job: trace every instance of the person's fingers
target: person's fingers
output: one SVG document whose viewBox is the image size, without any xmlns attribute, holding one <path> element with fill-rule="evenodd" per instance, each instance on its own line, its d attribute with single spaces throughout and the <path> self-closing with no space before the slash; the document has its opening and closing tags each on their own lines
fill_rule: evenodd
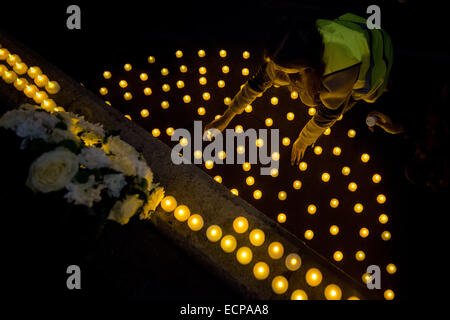
<svg viewBox="0 0 450 320">
<path fill-rule="evenodd" d="M 306 149 L 303 149 L 298 153 L 297 166 L 303 158 L 305 150 Z"/>
<path fill-rule="evenodd" d="M 293 166 L 295 164 L 296 160 L 296 150 L 295 143 L 292 148 L 291 155 L 291 165 Z"/>
</svg>

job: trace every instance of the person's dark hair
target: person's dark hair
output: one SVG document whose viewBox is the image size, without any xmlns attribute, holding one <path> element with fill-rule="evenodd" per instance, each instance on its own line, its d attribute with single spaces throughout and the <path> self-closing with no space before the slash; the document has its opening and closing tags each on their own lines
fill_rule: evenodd
<svg viewBox="0 0 450 320">
<path fill-rule="evenodd" d="M 324 68 L 322 60 L 323 48 L 323 41 L 315 23 L 316 19 L 312 19 L 307 21 L 296 19 L 282 19 L 270 28 L 266 34 L 264 50 L 264 59 L 269 58 L 276 64 L 286 68 L 306 67 L 307 79 L 304 79 L 306 84 L 306 89 L 312 98 L 317 101 L 321 85 L 321 76 Z M 291 75 L 291 79 L 296 77 Z"/>
</svg>

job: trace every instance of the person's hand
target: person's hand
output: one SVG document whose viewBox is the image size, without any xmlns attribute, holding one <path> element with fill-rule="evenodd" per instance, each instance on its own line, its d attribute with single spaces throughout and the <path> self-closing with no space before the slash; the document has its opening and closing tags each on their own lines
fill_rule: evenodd
<svg viewBox="0 0 450 320">
<path fill-rule="evenodd" d="M 291 165 L 298 165 L 300 161 L 303 157 L 307 146 L 302 140 L 299 136 L 294 143 L 292 147 L 291 156 Z"/>
<path fill-rule="evenodd" d="M 376 121 L 375 125 L 377 125 L 387 132 L 391 134 L 396 134 L 402 132 L 403 132 L 403 128 L 401 124 L 395 124 L 389 116 L 380 112 L 373 110 L 368 114 L 368 118 L 370 116 L 375 117 Z M 373 133 L 374 131 L 374 127 L 369 127 L 369 128 Z"/>
<path fill-rule="evenodd" d="M 212 121 L 205 126 L 203 132 L 203 136 L 209 129 L 211 134 L 207 137 L 211 139 L 219 132 L 215 130 L 211 130 L 211 129 L 215 128 L 221 132 L 225 129 L 233 118 L 235 114 L 232 112 L 227 110 L 221 117 Z"/>
</svg>

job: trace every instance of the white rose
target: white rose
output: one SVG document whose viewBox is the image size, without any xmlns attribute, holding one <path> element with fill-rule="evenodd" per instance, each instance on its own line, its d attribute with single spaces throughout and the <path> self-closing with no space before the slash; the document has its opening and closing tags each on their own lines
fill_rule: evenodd
<svg viewBox="0 0 450 320">
<path fill-rule="evenodd" d="M 128 223 L 129 219 L 133 216 L 142 205 L 144 201 L 139 199 L 137 194 L 133 195 L 128 195 L 124 200 L 116 202 L 111 210 L 107 219 L 113 220 L 123 225 Z"/>
<path fill-rule="evenodd" d="M 35 160 L 30 167 L 26 185 L 34 191 L 46 193 L 59 190 L 65 187 L 70 182 L 77 172 L 79 168 L 78 157 L 67 149 L 63 148 L 45 153 Z"/>
<path fill-rule="evenodd" d="M 123 174 L 108 174 L 103 177 L 103 182 L 107 189 L 108 193 L 111 197 L 119 197 L 122 189 L 127 183 Z"/>
<path fill-rule="evenodd" d="M 16 110 L 11 110 L 4 113 L 0 119 L 0 127 L 2 127 L 6 129 L 10 129 L 15 131 L 17 127 L 20 123 L 24 121 L 28 118 L 28 114 L 24 111 L 22 110 L 18 110 L 14 109 Z"/>
<path fill-rule="evenodd" d="M 104 184 L 96 184 L 95 177 L 90 174 L 89 179 L 86 183 L 82 184 L 76 183 L 70 183 L 65 187 L 69 192 L 64 195 L 68 202 L 73 203 L 77 205 L 84 205 L 92 208 L 94 202 L 101 201 L 101 192 L 104 188 Z"/>
<path fill-rule="evenodd" d="M 108 167 L 110 166 L 110 162 L 109 159 L 103 150 L 98 148 L 93 147 L 89 147 L 87 148 L 83 148 L 80 153 L 78 157 L 79 157 L 80 164 L 84 165 L 86 168 L 90 169 L 94 169 Z"/>
<path fill-rule="evenodd" d="M 151 211 L 155 211 L 157 207 L 160 203 L 164 197 L 165 193 L 164 188 L 162 187 L 157 187 L 148 197 L 146 204 L 144 206 L 142 211 L 140 215 L 140 219 L 146 219 L 150 218 L 150 213 Z"/>
</svg>

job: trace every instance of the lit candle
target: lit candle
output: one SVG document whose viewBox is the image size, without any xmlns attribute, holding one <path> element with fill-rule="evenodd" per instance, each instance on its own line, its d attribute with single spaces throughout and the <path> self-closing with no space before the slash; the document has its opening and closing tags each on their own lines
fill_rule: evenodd
<svg viewBox="0 0 450 320">
<path fill-rule="evenodd" d="M 247 162 L 243 163 L 242 167 L 244 171 L 249 171 L 251 168 L 251 164 Z"/>
<path fill-rule="evenodd" d="M 229 105 L 231 102 L 231 98 L 229 97 L 225 97 L 224 99 L 224 103 L 225 105 Z"/>
<path fill-rule="evenodd" d="M 362 212 L 364 208 L 362 204 L 358 203 L 357 202 L 354 206 L 354 209 L 355 213 L 360 213 Z"/>
<path fill-rule="evenodd" d="M 378 219 L 381 224 L 386 224 L 388 221 L 389 220 L 387 215 L 386 214 L 382 214 L 378 217 L 380 218 Z"/>
<path fill-rule="evenodd" d="M 170 105 L 168 101 L 165 100 L 161 102 L 161 108 L 164 109 L 168 109 Z"/>
<path fill-rule="evenodd" d="M 322 148 L 321 146 L 317 146 L 314 148 L 314 152 L 316 155 L 320 155 L 322 152 Z"/>
<path fill-rule="evenodd" d="M 322 133 L 325 135 L 330 135 L 331 131 L 331 130 L 332 129 L 328 128 Z"/>
<path fill-rule="evenodd" d="M 0 48 L 0 60 L 6 60 L 10 54 L 8 50 L 9 49 L 4 48 Z"/>
<path fill-rule="evenodd" d="M 354 129 L 350 129 L 347 134 L 349 138 L 354 138 L 356 135 L 356 131 Z"/>
<path fill-rule="evenodd" d="M 294 253 L 290 253 L 292 254 L 287 255 L 285 261 L 286 268 L 291 271 L 295 271 L 299 269 L 301 266 L 302 262 L 301 258 L 298 254 Z"/>
<path fill-rule="evenodd" d="M 188 95 L 184 95 L 183 98 L 184 103 L 190 103 L 191 101 L 191 97 Z"/>
<path fill-rule="evenodd" d="M 206 54 L 204 50 L 202 49 L 198 51 L 198 56 L 200 57 L 204 57 Z"/>
<path fill-rule="evenodd" d="M 201 77 L 199 78 L 199 82 L 201 85 L 205 85 L 207 83 L 207 79 L 205 77 Z"/>
<path fill-rule="evenodd" d="M 24 78 L 17 78 L 14 83 L 14 87 L 19 91 L 23 91 L 28 84 L 28 81 Z"/>
<path fill-rule="evenodd" d="M 220 244 L 223 251 L 227 253 L 230 253 L 234 251 L 237 245 L 237 243 L 235 237 L 231 235 L 226 235 L 221 239 L 221 243 Z"/>
<path fill-rule="evenodd" d="M 246 232 L 248 228 L 248 220 L 244 217 L 238 217 L 234 219 L 233 224 L 233 228 L 235 232 L 240 234 Z"/>
<path fill-rule="evenodd" d="M 250 232 L 249 237 L 249 239 L 252 245 L 256 246 L 260 246 L 264 243 L 265 239 L 265 235 L 263 231 L 259 229 L 254 229 Z"/>
<path fill-rule="evenodd" d="M 181 58 L 183 56 L 183 52 L 181 50 L 177 50 L 175 53 L 175 54 L 177 58 Z"/>
<path fill-rule="evenodd" d="M 316 113 L 316 108 L 312 107 L 311 106 L 308 110 L 308 114 L 311 116 L 314 116 Z"/>
<path fill-rule="evenodd" d="M 291 300 L 308 300 L 308 297 L 305 291 L 300 289 L 296 289 L 298 290 L 294 290 L 291 295 Z"/>
<path fill-rule="evenodd" d="M 381 236 L 384 241 L 387 241 L 391 239 L 391 235 L 389 231 L 384 231 Z"/>
<path fill-rule="evenodd" d="M 318 286 L 321 283 L 322 279 L 322 275 L 319 269 L 315 268 L 310 268 L 306 273 L 305 279 L 309 286 L 314 287 Z"/>
<path fill-rule="evenodd" d="M 254 191 L 253 194 L 254 199 L 258 200 L 261 199 L 262 195 L 262 194 L 261 190 L 258 190 L 258 189 Z"/>
<path fill-rule="evenodd" d="M 325 172 L 325 173 L 322 174 L 321 178 L 323 182 L 328 182 L 330 179 L 330 174 Z"/>
<path fill-rule="evenodd" d="M 291 99 L 295 100 L 296 99 L 298 98 L 298 92 L 296 91 L 292 91 L 290 95 Z"/>
<path fill-rule="evenodd" d="M 278 194 L 278 199 L 282 201 L 286 200 L 287 197 L 287 193 L 284 191 L 280 191 Z"/>
<path fill-rule="evenodd" d="M 227 65 L 224 65 L 222 68 L 222 72 L 225 74 L 229 73 L 230 69 Z"/>
<path fill-rule="evenodd" d="M 9 54 L 6 59 L 7 63 L 11 66 L 13 66 L 17 63 L 19 63 L 21 62 L 21 58 L 16 54 Z"/>
<path fill-rule="evenodd" d="M 247 68 L 243 68 L 241 71 L 241 72 L 243 76 L 247 76 L 249 73 L 249 69 Z"/>
<path fill-rule="evenodd" d="M 128 85 L 127 81 L 123 80 L 122 80 L 120 81 L 119 82 L 119 86 L 122 88 L 124 88 L 128 86 Z"/>
<path fill-rule="evenodd" d="M 222 236 L 222 229 L 217 225 L 211 225 L 206 231 L 206 235 L 209 241 L 211 242 L 215 242 L 219 241 Z"/>
<path fill-rule="evenodd" d="M 6 71 L 4 71 L 2 78 L 7 84 L 11 84 L 15 82 L 18 77 L 16 73 L 14 71 L 10 70 Z"/>
<path fill-rule="evenodd" d="M 42 74 L 42 72 L 40 68 L 36 66 L 33 66 L 29 68 L 28 69 L 27 73 L 30 78 L 34 79 L 37 75 Z"/>
<path fill-rule="evenodd" d="M 293 188 L 297 190 L 301 189 L 302 186 L 302 182 L 299 180 L 295 180 L 293 183 Z"/>
<path fill-rule="evenodd" d="M 249 264 L 252 260 L 253 256 L 251 249 L 247 247 L 242 247 L 238 249 L 236 253 L 236 258 L 240 264 L 245 265 Z"/>
<path fill-rule="evenodd" d="M 365 153 L 361 155 L 361 161 L 365 163 L 367 163 L 369 161 L 370 157 L 367 153 Z"/>
<path fill-rule="evenodd" d="M 160 132 L 161 133 L 159 129 L 158 128 L 154 128 L 152 131 L 152 133 L 153 137 L 157 137 L 160 136 Z"/>
<path fill-rule="evenodd" d="M 143 91 L 146 96 L 148 96 L 152 94 L 152 92 L 151 88 L 147 87 L 143 89 Z"/>
<path fill-rule="evenodd" d="M 54 100 L 52 99 L 44 99 L 41 103 L 41 107 L 47 111 L 51 112 L 52 111 L 56 108 L 56 104 Z"/>
<path fill-rule="evenodd" d="M 49 80 L 47 76 L 43 74 L 38 74 L 34 79 L 35 84 L 39 87 L 45 87 L 47 84 Z"/>
<path fill-rule="evenodd" d="M 180 80 L 178 80 L 176 84 L 179 89 L 183 88 L 185 85 L 184 81 Z"/>
<path fill-rule="evenodd" d="M 317 208 L 314 204 L 310 204 L 307 208 L 308 213 L 312 215 L 316 213 L 317 209 Z"/>
<path fill-rule="evenodd" d="M 391 263 L 387 265 L 386 268 L 387 272 L 390 274 L 394 274 L 396 272 L 397 268 L 398 267 L 394 266 L 396 265 Z"/>
<path fill-rule="evenodd" d="M 214 177 L 214 180 L 219 183 L 222 183 L 222 177 L 218 175 Z"/>
<path fill-rule="evenodd" d="M 143 118 L 144 118 L 148 117 L 149 113 L 148 109 L 142 109 L 140 113 Z"/>
<path fill-rule="evenodd" d="M 338 286 L 334 284 L 329 284 L 325 289 L 324 293 L 327 300 L 340 300 L 342 296 L 342 292 L 339 286 Z"/>
<path fill-rule="evenodd" d="M 206 162 L 205 160 L 205 168 L 209 170 L 213 168 L 214 164 L 215 163 L 211 160 L 207 160 Z"/>
<path fill-rule="evenodd" d="M 164 84 L 162 85 L 162 89 L 165 93 L 166 92 L 170 91 L 170 85 L 166 84 Z"/>
<path fill-rule="evenodd" d="M 190 215 L 190 211 L 188 207 L 184 205 L 180 205 L 176 207 L 174 211 L 174 216 L 178 221 L 182 222 L 186 221 L 189 217 Z"/>
<path fill-rule="evenodd" d="M 330 206 L 333 208 L 337 208 L 339 205 L 339 200 L 335 198 L 332 198 L 330 201 Z"/>
<path fill-rule="evenodd" d="M 259 280 L 263 280 L 267 278 L 269 276 L 270 270 L 269 266 L 264 262 L 258 262 L 254 265 L 253 269 L 253 273 L 256 279 Z"/>
<path fill-rule="evenodd" d="M 332 225 L 330 228 L 329 233 L 330 231 L 330 234 L 335 236 L 336 235 L 339 233 L 339 227 L 336 225 Z"/>
<path fill-rule="evenodd" d="M 128 101 L 132 99 L 133 96 L 132 95 L 130 92 L 125 92 L 124 95 L 124 99 Z"/>
<path fill-rule="evenodd" d="M 201 66 L 198 70 L 199 74 L 203 75 L 207 73 L 207 69 L 203 66 Z"/>
<path fill-rule="evenodd" d="M 279 213 L 277 216 L 277 221 L 280 223 L 285 223 L 287 219 L 286 214 L 282 213 Z"/>
<path fill-rule="evenodd" d="M 148 74 L 144 73 L 141 73 L 140 76 L 139 75 L 141 81 L 147 81 L 148 79 Z"/>
<path fill-rule="evenodd" d="M 343 253 L 340 251 L 335 251 L 335 253 L 333 255 L 333 259 L 338 262 L 340 262 L 343 258 Z"/>
<path fill-rule="evenodd" d="M 381 180 L 381 176 L 378 174 L 374 174 L 372 177 L 372 181 L 375 183 L 379 183 Z"/>
<path fill-rule="evenodd" d="M 188 227 L 193 231 L 197 231 L 201 230 L 204 224 L 203 217 L 198 214 L 192 214 L 188 219 Z"/>
<path fill-rule="evenodd" d="M 386 199 L 385 195 L 381 194 L 380 193 L 377 197 L 377 201 L 380 205 L 381 204 L 385 203 Z"/>
<path fill-rule="evenodd" d="M 161 73 L 163 76 L 167 76 L 169 74 L 169 70 L 167 68 L 163 68 L 161 69 Z"/>
<path fill-rule="evenodd" d="M 250 57 L 250 53 L 248 51 L 244 51 L 243 54 L 242 53 L 244 59 L 249 59 Z"/>
<path fill-rule="evenodd" d="M 38 104 L 42 103 L 44 99 L 48 99 L 48 95 L 47 94 L 45 91 L 40 91 L 36 92 L 33 98 L 34 102 L 37 104 Z"/>
<path fill-rule="evenodd" d="M 291 121 L 295 118 L 295 114 L 292 112 L 290 112 L 286 114 L 286 117 L 288 121 Z"/>
<path fill-rule="evenodd" d="M 243 132 L 243 128 L 242 125 L 236 125 L 235 130 L 236 133 L 242 133 Z"/>
<path fill-rule="evenodd" d="M 189 70 L 188 69 L 187 66 L 183 65 L 181 65 L 179 69 L 180 69 L 180 72 L 185 73 Z"/>
<path fill-rule="evenodd" d="M 211 96 L 209 92 L 204 92 L 202 95 L 203 100 L 207 101 L 208 99 L 209 101 Z"/>
<path fill-rule="evenodd" d="M 355 255 L 356 260 L 358 261 L 362 261 L 364 260 L 366 256 L 364 252 L 360 250 L 361 251 L 357 251 Z"/>
<path fill-rule="evenodd" d="M 25 95 L 29 98 L 33 98 L 35 94 L 38 90 L 38 89 L 35 85 L 31 84 L 30 85 L 26 85 L 23 91 Z"/>
<path fill-rule="evenodd" d="M 275 178 L 279 175 L 279 170 L 276 168 L 272 168 L 270 172 L 270 175 Z"/>
<path fill-rule="evenodd" d="M 148 59 L 147 59 L 150 64 L 151 64 L 155 63 L 156 60 L 154 56 L 149 56 Z"/>
<path fill-rule="evenodd" d="M 198 115 L 202 116 L 205 115 L 206 111 L 204 107 L 199 107 L 197 110 Z"/>
<path fill-rule="evenodd" d="M 394 292 L 390 289 L 389 289 L 385 291 L 384 294 L 384 298 L 387 300 L 393 300 L 395 296 Z"/>
<path fill-rule="evenodd" d="M 177 203 L 176 199 L 172 196 L 165 196 L 161 202 L 161 205 L 162 209 L 166 212 L 171 212 L 177 207 Z"/>
<path fill-rule="evenodd" d="M 3 77 L 4 72 L 8 70 L 8 69 L 5 65 L 1 64 L 0 65 L 0 77 Z"/>
<path fill-rule="evenodd" d="M 349 175 L 351 170 L 350 169 L 348 166 L 344 166 L 342 169 L 342 171 L 341 171 L 343 175 L 347 176 Z"/>
<path fill-rule="evenodd" d="M 255 143 L 257 147 L 262 147 L 264 144 L 264 140 L 259 138 L 260 139 L 257 139 Z"/>
<path fill-rule="evenodd" d="M 273 120 L 270 118 L 266 118 L 265 121 L 265 125 L 269 127 L 273 125 Z"/>
<path fill-rule="evenodd" d="M 232 188 L 230 191 L 233 195 L 238 196 L 239 194 L 238 190 L 236 188 Z"/>
<path fill-rule="evenodd" d="M 364 228 L 361 228 L 359 233 L 362 238 L 366 238 L 369 234 L 369 230 L 367 228 L 363 227 Z"/>
<path fill-rule="evenodd" d="M 59 92 L 60 90 L 60 86 L 58 82 L 56 81 L 49 81 L 45 87 L 46 91 L 50 94 L 55 94 Z"/>
<path fill-rule="evenodd" d="M 197 159 L 201 159 L 202 157 L 202 151 L 200 150 L 195 150 L 194 153 L 194 157 Z"/>
<path fill-rule="evenodd" d="M 276 97 L 272 97 L 271 100 L 271 104 L 273 105 L 277 105 L 278 103 L 278 98 Z"/>
<path fill-rule="evenodd" d="M 341 153 L 341 149 L 340 147 L 336 147 L 333 149 L 333 153 L 335 156 L 339 156 Z"/>
<path fill-rule="evenodd" d="M 132 68 L 131 64 L 128 64 L 128 63 L 124 65 L 124 70 L 126 71 L 130 71 Z"/>
<path fill-rule="evenodd" d="M 110 71 L 104 71 L 103 73 L 103 77 L 106 79 L 110 79 L 112 75 Z"/>
<path fill-rule="evenodd" d="M 220 79 L 217 83 L 217 85 L 220 89 L 221 88 L 225 87 L 225 81 L 221 80 Z"/>
<path fill-rule="evenodd" d="M 13 69 L 17 74 L 22 75 L 26 73 L 28 68 L 26 64 L 21 62 L 16 62 L 14 65 Z"/>
<path fill-rule="evenodd" d="M 288 288 L 288 283 L 287 279 L 283 276 L 276 276 L 272 281 L 272 290 L 277 294 L 282 294 L 286 292 Z"/>
<path fill-rule="evenodd" d="M 102 87 L 99 89 L 99 93 L 102 95 L 104 95 L 108 94 L 108 89 L 106 87 Z"/>
<path fill-rule="evenodd" d="M 271 258 L 275 260 L 278 259 L 279 259 L 283 256 L 284 252 L 284 248 L 282 244 L 279 242 L 272 242 L 268 247 L 268 253 Z"/>
<path fill-rule="evenodd" d="M 219 51 L 219 56 L 223 58 L 224 58 L 228 55 L 227 54 L 226 50 L 223 49 Z"/>
<path fill-rule="evenodd" d="M 357 184 L 355 182 L 351 182 L 350 184 L 349 182 L 348 189 L 348 190 L 352 192 L 356 191 L 357 187 Z"/>
<path fill-rule="evenodd" d="M 246 179 L 246 184 L 250 186 L 254 184 L 255 182 L 255 181 L 254 177 L 250 176 L 249 175 Z"/>
<path fill-rule="evenodd" d="M 284 137 L 282 140 L 282 144 L 285 146 L 289 146 L 290 144 L 290 139 L 288 137 Z"/>
<path fill-rule="evenodd" d="M 300 171 L 306 171 L 307 169 L 307 163 L 303 161 L 301 163 L 300 161 L 299 167 Z"/>
<path fill-rule="evenodd" d="M 308 240 L 312 240 L 314 236 L 314 232 L 311 230 L 306 230 L 304 234 L 305 239 Z"/>
</svg>

